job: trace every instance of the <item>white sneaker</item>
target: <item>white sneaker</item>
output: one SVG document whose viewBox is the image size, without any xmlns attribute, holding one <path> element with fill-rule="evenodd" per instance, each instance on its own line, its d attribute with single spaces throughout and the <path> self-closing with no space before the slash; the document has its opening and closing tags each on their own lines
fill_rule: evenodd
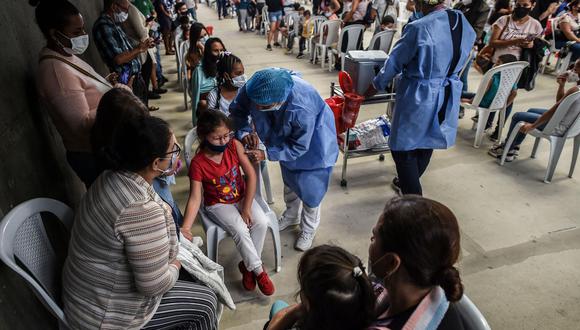
<svg viewBox="0 0 580 330">
<path fill-rule="evenodd" d="M 284 216 L 281 216 L 278 222 L 279 226 L 279 231 L 282 231 L 291 226 L 294 226 L 300 224 L 300 219 L 298 218 L 288 218 Z"/>
<path fill-rule="evenodd" d="M 305 233 L 306 232 L 301 232 L 301 233 L 297 240 L 296 241 L 295 245 L 295 249 L 301 251 L 305 251 L 309 249 L 312 245 L 313 241 L 315 237 L 315 234 Z"/>
</svg>

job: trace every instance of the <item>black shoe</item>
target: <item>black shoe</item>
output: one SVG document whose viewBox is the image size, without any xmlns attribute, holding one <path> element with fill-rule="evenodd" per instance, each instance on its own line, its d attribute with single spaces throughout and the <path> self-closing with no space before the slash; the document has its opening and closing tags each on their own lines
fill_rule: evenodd
<svg viewBox="0 0 580 330">
<path fill-rule="evenodd" d="M 163 94 L 167 93 L 167 89 L 159 88 L 155 89 L 151 92 L 158 94 Z"/>
<path fill-rule="evenodd" d="M 298 59 L 300 59 L 304 57 L 305 55 L 303 53 L 299 53 L 296 57 Z"/>
<path fill-rule="evenodd" d="M 272 45 L 274 45 L 274 47 L 282 47 L 282 45 L 280 43 L 276 42 Z"/>
<path fill-rule="evenodd" d="M 266 50 L 271 51 L 272 51 L 272 46 L 268 44 Z"/>
<path fill-rule="evenodd" d="M 153 100 L 160 99 L 161 97 L 160 95 L 154 92 L 149 92 L 148 94 L 148 98 L 149 100 Z"/>
<path fill-rule="evenodd" d="M 402 191 L 400 186 L 400 182 L 398 177 L 394 177 L 391 184 L 392 189 L 400 196 L 402 195 Z"/>
<path fill-rule="evenodd" d="M 465 112 L 464 108 L 460 108 L 459 113 L 459 119 L 460 119 L 464 118 Z"/>
<path fill-rule="evenodd" d="M 496 128 L 493 133 L 489 136 L 489 139 L 494 142 L 497 142 L 499 137 L 498 138 L 499 132 L 498 128 Z"/>
<path fill-rule="evenodd" d="M 160 88 L 165 85 L 166 81 L 162 79 L 161 79 L 159 80 L 158 81 L 158 87 Z"/>
<path fill-rule="evenodd" d="M 239 30 L 241 33 L 243 30 L 243 28 L 240 27 Z"/>
</svg>

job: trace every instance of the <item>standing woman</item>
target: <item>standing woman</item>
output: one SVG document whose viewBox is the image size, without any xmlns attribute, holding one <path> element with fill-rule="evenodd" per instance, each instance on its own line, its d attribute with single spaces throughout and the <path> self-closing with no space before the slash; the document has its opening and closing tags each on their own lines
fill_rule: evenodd
<svg viewBox="0 0 580 330">
<path fill-rule="evenodd" d="M 110 82 L 98 74 L 92 67 L 77 56 L 85 52 L 89 44 L 89 36 L 85 30 L 83 17 L 75 6 L 66 0 L 54 1 L 30 0 L 31 4 L 36 6 L 36 21 L 47 42 L 45 47 L 41 50 L 37 78 L 37 87 L 41 101 L 46 107 L 52 120 L 63 140 L 69 165 L 88 188 L 96 178 L 98 174 L 96 170 L 90 144 L 90 131 L 95 119 L 98 104 L 103 94 L 112 88 Z"/>
<path fill-rule="evenodd" d="M 447 149 L 455 144 L 459 107 L 462 85 L 458 74 L 466 62 L 475 40 L 475 32 L 461 12 L 447 9 L 443 0 L 421 0 L 416 2 L 417 9 L 425 16 L 406 25 L 400 40 L 395 46 L 381 71 L 375 78 L 367 94 L 372 95 L 378 90 L 384 90 L 398 74 L 403 73 L 397 86 L 396 99 L 392 121 L 392 130 L 389 143 L 398 174 L 393 181 L 393 188 L 403 194 L 422 194 L 420 178 L 428 166 L 434 149 Z"/>
<path fill-rule="evenodd" d="M 265 144 L 268 160 L 280 162 L 284 184 L 284 199 L 287 207 L 280 220 L 279 227 L 280 231 L 297 224 L 301 224 L 301 232 L 295 244 L 297 250 L 304 251 L 310 248 L 320 222 L 320 206 L 328 188 L 332 170 L 338 155 L 334 117 L 331 110 L 314 87 L 296 75 L 285 69 L 275 68 L 268 68 L 256 72 L 238 92 L 237 96 L 230 106 L 230 116 L 238 132 L 238 136 L 248 148 L 249 157 L 255 162 L 263 160 L 263 152 L 257 148 L 260 140 Z"/>
<path fill-rule="evenodd" d="M 284 15 L 283 9 L 284 9 L 282 0 L 266 0 L 269 21 L 270 23 L 270 29 L 267 38 L 267 50 L 272 52 L 272 40 L 274 40 L 274 46 L 279 47 L 282 46 L 278 43 L 279 27 Z"/>
</svg>

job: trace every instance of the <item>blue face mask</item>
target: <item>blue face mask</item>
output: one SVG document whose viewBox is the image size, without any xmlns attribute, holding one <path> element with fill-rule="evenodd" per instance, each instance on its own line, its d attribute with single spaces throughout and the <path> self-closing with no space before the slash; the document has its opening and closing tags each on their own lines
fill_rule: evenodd
<svg viewBox="0 0 580 330">
<path fill-rule="evenodd" d="M 218 153 L 223 153 L 227 148 L 227 143 L 223 145 L 214 145 L 207 141 L 205 141 L 205 145 L 210 151 Z"/>
</svg>

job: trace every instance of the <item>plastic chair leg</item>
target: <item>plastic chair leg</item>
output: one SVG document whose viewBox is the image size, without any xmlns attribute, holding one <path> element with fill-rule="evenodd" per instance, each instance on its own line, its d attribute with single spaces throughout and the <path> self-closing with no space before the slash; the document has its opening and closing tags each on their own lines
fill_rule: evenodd
<svg viewBox="0 0 580 330">
<path fill-rule="evenodd" d="M 550 142 L 550 156 L 549 160 L 548 167 L 544 181 L 546 183 L 550 183 L 552 179 L 554 173 L 562 151 L 565 142 L 565 138 L 555 137 L 551 137 Z"/>
<path fill-rule="evenodd" d="M 532 151 L 531 158 L 536 158 L 536 154 L 541 140 L 541 138 L 537 137 L 535 140 L 534 145 Z"/>
<path fill-rule="evenodd" d="M 505 122 L 506 108 L 504 108 L 499 111 L 499 119 L 498 138 L 498 142 L 501 142 L 502 135 L 503 133 L 503 129 Z"/>
<path fill-rule="evenodd" d="M 264 160 L 260 165 L 261 166 L 262 176 L 263 181 L 265 190 L 266 192 L 266 202 L 269 204 L 273 204 L 274 202 L 273 198 L 271 185 L 270 181 L 268 168 L 267 164 Z"/>
<path fill-rule="evenodd" d="M 213 261 L 217 263 L 217 257 L 219 242 L 217 235 L 217 228 L 213 227 L 208 229 L 206 233 L 207 245 L 207 256 Z"/>
<path fill-rule="evenodd" d="M 323 45 L 320 47 L 321 67 L 323 70 L 326 62 L 327 49 L 326 46 Z"/>
<path fill-rule="evenodd" d="M 270 217 L 270 223 L 269 227 L 271 232 L 274 243 L 275 261 L 275 270 L 276 272 L 280 272 L 281 268 L 281 245 L 278 221 L 275 214 L 274 215 L 273 211 Z"/>
<path fill-rule="evenodd" d="M 486 110 L 479 109 L 478 112 L 478 118 L 477 129 L 474 144 L 474 148 L 479 148 L 481 143 L 482 142 L 486 124 L 489 117 L 490 111 Z"/>
<path fill-rule="evenodd" d="M 572 178 L 575 168 L 576 163 L 580 149 L 580 135 L 575 137 L 574 142 L 572 159 L 571 166 L 569 172 L 569 178 Z"/>
</svg>

